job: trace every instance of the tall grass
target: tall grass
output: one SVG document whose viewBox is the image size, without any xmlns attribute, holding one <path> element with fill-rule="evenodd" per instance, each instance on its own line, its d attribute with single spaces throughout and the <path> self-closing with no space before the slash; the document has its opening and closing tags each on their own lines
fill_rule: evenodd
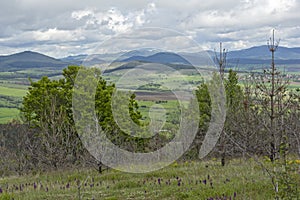
<svg viewBox="0 0 300 200">
<path fill-rule="evenodd" d="M 111 169 L 101 174 L 89 169 L 74 170 L 68 170 L 57 172 L 47 172 L 20 177 L 6 177 L 0 179 L 0 186 L 4 192 L 0 195 L 0 199 L 6 195 L 13 195 L 15 199 L 22 199 L 26 200 L 39 199 L 149 199 L 153 200 L 170 199 L 215 199 L 219 198 L 246 199 L 272 199 L 273 192 L 269 177 L 251 160 L 246 161 L 232 160 L 228 166 L 222 167 L 217 161 L 174 163 L 163 169 L 157 171 L 144 174 L 133 174 L 125 173 Z"/>
</svg>

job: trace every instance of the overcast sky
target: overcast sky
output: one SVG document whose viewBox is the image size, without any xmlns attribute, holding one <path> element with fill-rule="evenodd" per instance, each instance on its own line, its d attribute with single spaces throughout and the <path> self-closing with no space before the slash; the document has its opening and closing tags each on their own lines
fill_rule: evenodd
<svg viewBox="0 0 300 200">
<path fill-rule="evenodd" d="M 135 31 L 134 35 L 140 38 L 147 37 L 159 38 L 156 44 L 163 44 L 165 48 L 173 49 L 172 45 L 185 51 L 189 51 L 189 43 L 179 35 L 183 34 L 187 38 L 195 40 L 203 49 L 213 49 L 218 47 L 218 42 L 223 42 L 225 47 L 230 50 L 235 50 L 253 46 L 266 44 L 272 29 L 276 28 L 276 36 L 282 39 L 280 45 L 290 47 L 300 46 L 300 0 L 294 0 L 176 0 L 153 0 L 149 1 L 137 0 L 59 0 L 0 0 L 0 54 L 4 55 L 27 50 L 35 51 L 59 58 L 69 55 L 92 53 L 102 42 L 129 32 L 129 31 L 142 29 L 146 27 L 160 27 L 164 30 L 171 29 L 178 31 L 178 36 L 170 31 L 154 32 L 149 35 L 144 35 L 143 31 Z M 106 48 L 103 52 L 118 51 L 118 48 Z M 127 46 L 125 41 L 118 46 Z M 191 52 L 197 49 L 190 48 Z"/>
</svg>

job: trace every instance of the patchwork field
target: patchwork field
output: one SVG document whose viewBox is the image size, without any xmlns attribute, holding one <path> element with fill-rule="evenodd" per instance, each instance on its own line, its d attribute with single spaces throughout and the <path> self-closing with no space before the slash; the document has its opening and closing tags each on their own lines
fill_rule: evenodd
<svg viewBox="0 0 300 200">
<path fill-rule="evenodd" d="M 29 85 L 29 77 L 33 81 L 37 81 L 43 76 L 47 76 L 51 78 L 59 78 L 61 75 L 61 69 L 48 68 L 31 68 L 19 69 L 8 71 L 1 71 L 0 74 L 0 123 L 6 123 L 12 120 L 19 117 L 19 109 L 21 105 L 23 96 L 25 96 Z"/>
<path fill-rule="evenodd" d="M 104 78 L 109 82 L 117 83 L 117 87 L 133 90 L 137 90 L 137 100 L 139 101 L 142 114 L 147 117 L 147 112 L 151 106 L 157 101 L 166 101 L 168 102 L 161 105 L 171 108 L 167 105 L 175 105 L 169 102 L 175 101 L 178 98 L 169 90 L 178 90 L 182 91 L 197 87 L 208 74 L 198 74 L 192 69 L 183 69 L 178 70 L 178 66 L 175 65 L 170 68 L 177 70 L 178 73 L 168 74 L 158 67 L 154 69 L 142 69 L 145 71 L 139 71 L 136 73 L 130 69 L 121 69 L 104 75 Z M 35 82 L 43 76 L 47 76 L 53 79 L 61 78 L 61 69 L 45 68 L 41 69 L 37 68 L 22 69 L 24 70 L 6 72 L 6 71 L 0 72 L 0 123 L 5 123 L 18 116 L 18 109 L 21 106 L 22 98 L 26 93 L 29 82 L 28 78 L 30 77 Z M 290 88 L 294 89 L 300 87 L 300 78 L 299 80 L 300 73 L 299 66 L 292 66 L 292 71 L 286 72 L 291 75 L 291 79 Z M 257 67 L 254 69 L 252 65 L 244 65 L 239 67 L 240 75 L 241 76 L 248 74 L 241 69 L 246 69 L 256 73 L 261 72 L 263 67 Z M 201 71 L 205 71 L 203 67 Z M 142 72 L 150 72 L 148 73 L 140 73 Z M 114 68 L 118 66 L 117 64 Z"/>
</svg>

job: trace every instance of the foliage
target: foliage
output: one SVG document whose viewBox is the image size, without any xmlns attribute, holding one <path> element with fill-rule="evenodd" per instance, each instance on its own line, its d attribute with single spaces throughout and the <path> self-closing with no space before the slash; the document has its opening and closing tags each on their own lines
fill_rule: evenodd
<svg viewBox="0 0 300 200">
<path fill-rule="evenodd" d="M 288 154 L 289 146 L 287 142 L 282 142 L 280 146 L 280 155 L 281 159 L 276 161 L 273 165 L 276 170 L 275 172 L 274 170 L 274 176 L 275 181 L 278 181 L 278 192 L 275 192 L 275 197 L 281 199 L 287 199 L 291 200 L 300 198 L 299 183 L 298 176 L 299 164 L 300 162 L 297 160 L 288 160 Z M 284 139 L 287 140 L 287 138 Z"/>
<path fill-rule="evenodd" d="M 202 131 L 206 131 L 208 127 L 208 124 L 210 120 L 211 114 L 211 102 L 208 87 L 206 83 L 203 83 L 199 85 L 196 91 L 196 95 L 198 100 L 200 116 L 200 119 L 199 126 Z"/>
<path fill-rule="evenodd" d="M 237 72 L 236 72 L 231 69 L 230 69 L 228 74 L 228 78 L 226 79 L 225 80 L 226 99 L 226 101 L 228 110 L 236 110 L 240 108 L 240 106 L 239 106 L 242 102 L 243 95 L 241 87 L 238 82 L 238 77 Z"/>
<path fill-rule="evenodd" d="M 225 88 L 226 98 L 225 100 L 220 97 L 214 97 L 217 98 L 221 98 L 220 101 L 227 101 L 223 102 L 225 107 L 223 109 L 227 110 L 225 123 L 223 132 L 222 132 L 220 141 L 219 142 L 219 148 L 223 149 L 223 157 L 224 155 L 224 151 L 225 143 L 229 143 L 227 142 L 224 133 L 225 130 L 228 134 L 229 133 L 233 132 L 234 128 L 231 124 L 236 120 L 237 114 L 240 110 L 242 102 L 243 96 L 242 90 L 238 83 L 238 78 L 237 73 L 232 70 L 229 70 L 228 78 L 224 78 L 223 83 Z M 212 104 L 212 100 L 210 97 L 210 91 L 220 91 L 221 94 L 221 88 L 222 84 L 218 85 L 214 84 L 213 81 L 221 81 L 219 76 L 216 74 L 213 75 L 213 80 L 207 83 L 203 83 L 197 88 L 196 93 L 197 99 L 198 99 L 200 115 L 199 130 L 196 140 L 200 140 L 201 141 L 208 128 L 211 118 Z M 197 141 L 199 146 L 200 141 Z"/>
<path fill-rule="evenodd" d="M 94 68 L 86 69 L 76 66 L 69 66 L 68 68 L 63 70 L 63 78 L 58 80 L 51 80 L 47 77 L 42 78 L 36 82 L 31 81 L 31 85 L 27 94 L 23 100 L 23 105 L 21 109 L 21 113 L 25 122 L 27 122 L 31 127 L 39 130 L 35 138 L 41 144 L 38 150 L 40 153 L 40 162 L 44 164 L 52 166 L 56 168 L 59 165 L 64 165 L 64 161 L 69 161 L 72 163 L 77 162 L 82 156 L 84 149 L 75 128 L 73 116 L 72 103 L 72 97 L 74 84 L 76 76 L 79 70 L 87 70 L 94 74 L 98 82 L 97 83 L 95 98 L 91 98 L 95 103 L 95 109 L 97 116 L 99 125 L 103 128 L 112 140 L 116 140 L 120 136 L 116 133 L 123 134 L 114 121 L 111 106 L 111 100 L 113 92 L 115 89 L 115 85 L 108 85 L 105 80 L 101 78 L 101 74 L 100 70 Z M 137 124 L 141 116 L 138 110 L 138 106 L 134 98 L 136 97 L 132 95 L 127 99 L 130 115 L 130 116 Z M 82 101 L 82 106 L 85 106 L 86 102 Z M 85 79 L 88 84 L 90 80 Z"/>
</svg>

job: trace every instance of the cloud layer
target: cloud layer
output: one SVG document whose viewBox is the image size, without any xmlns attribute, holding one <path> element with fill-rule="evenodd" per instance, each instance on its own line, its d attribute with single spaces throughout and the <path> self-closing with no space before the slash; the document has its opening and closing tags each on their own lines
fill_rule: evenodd
<svg viewBox="0 0 300 200">
<path fill-rule="evenodd" d="M 56 57 L 62 57 L 68 55 L 90 53 L 103 42 L 117 35 L 124 34 L 131 30 L 148 27 L 161 27 L 175 30 L 198 42 L 202 49 L 212 49 L 217 47 L 217 43 L 222 41 L 228 49 L 232 50 L 265 44 L 271 30 L 275 27 L 277 36 L 281 38 L 281 45 L 292 47 L 300 45 L 300 31 L 299 18 L 300 3 L 296 0 L 227 0 L 223 1 L 215 0 L 206 1 L 192 0 L 179 1 L 163 0 L 144 1 L 136 0 L 123 1 L 119 0 L 106 1 L 96 0 L 77 1 L 71 0 L 54 0 L 50 1 L 30 0 L 0 1 L 0 54 L 8 54 L 26 50 L 38 51 Z M 164 32 L 149 34 L 140 31 L 134 36 L 143 40 L 141 46 L 154 43 L 163 44 L 166 49 L 175 48 L 189 51 L 189 43 L 178 34 L 174 36 L 174 32 Z M 117 51 L 108 48 L 102 50 L 106 52 Z"/>
</svg>

